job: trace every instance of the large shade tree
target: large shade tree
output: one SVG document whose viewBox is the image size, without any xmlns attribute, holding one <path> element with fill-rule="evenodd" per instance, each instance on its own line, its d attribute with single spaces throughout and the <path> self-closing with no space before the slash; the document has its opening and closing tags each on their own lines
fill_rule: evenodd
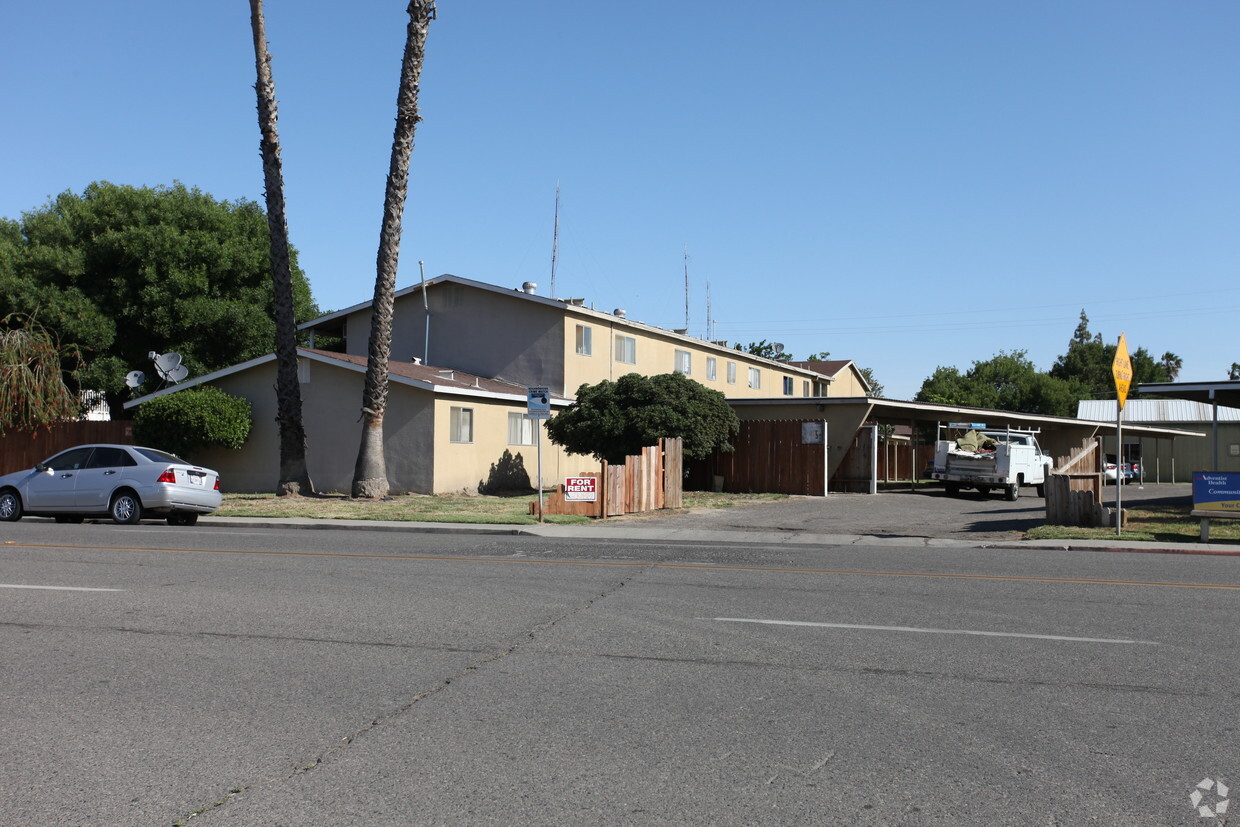
<svg viewBox="0 0 1240 827">
<path fill-rule="evenodd" d="M 280 471 L 277 492 L 281 495 L 294 495 L 313 492 L 306 459 L 306 438 L 303 422 L 296 347 L 296 324 L 280 148 L 277 126 L 277 105 L 261 0 L 250 0 L 252 33 L 255 52 L 257 80 L 256 85 L 258 119 L 261 136 L 260 147 L 263 165 L 275 317 L 275 347 L 277 358 L 277 416 L 280 450 Z"/>
<path fill-rule="evenodd" d="M 716 449 L 731 450 L 730 439 L 739 432 L 739 420 L 722 394 L 678 373 L 644 376 L 633 372 L 613 382 L 609 380 L 579 387 L 575 403 L 548 421 L 546 427 L 550 440 L 571 453 L 592 455 L 598 459 L 616 463 L 665 437 L 682 437 L 684 456 L 697 459 L 709 457 Z"/>
<path fill-rule="evenodd" d="M 96 182 L 79 194 L 65 192 L 16 220 L 0 220 L 0 313 L 33 313 L 59 344 L 79 346 L 85 365 L 76 377 L 66 377 L 71 387 L 107 391 L 112 402 L 125 395 L 125 374 L 136 369 L 152 373 L 148 352 L 179 352 L 194 376 L 269 353 L 275 336 L 275 300 L 271 275 L 269 230 L 263 209 L 251 200 L 223 201 L 183 184 L 150 188 Z M 290 250 L 292 298 L 296 317 L 311 318 L 317 313 L 306 278 L 296 263 L 296 250 Z"/>
<path fill-rule="evenodd" d="M 435 3 L 431 0 L 411 0 L 407 9 L 409 17 L 397 103 L 397 115 L 388 174 L 376 267 L 376 277 L 362 406 L 362 433 L 352 486 L 353 497 L 376 498 L 386 496 L 389 490 L 383 444 L 383 425 L 388 393 L 388 370 L 395 285 L 401 239 L 401 226 L 416 125 L 420 119 L 418 112 L 420 77 L 429 25 L 435 14 Z"/>
</svg>

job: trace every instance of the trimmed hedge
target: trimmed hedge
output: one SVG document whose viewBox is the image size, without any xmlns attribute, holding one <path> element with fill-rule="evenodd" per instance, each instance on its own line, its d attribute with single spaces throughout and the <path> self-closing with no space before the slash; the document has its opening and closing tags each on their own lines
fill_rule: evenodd
<svg viewBox="0 0 1240 827">
<path fill-rule="evenodd" d="M 155 398 L 139 406 L 134 417 L 134 438 L 138 444 L 160 449 L 188 458 L 196 451 L 207 447 L 240 448 L 248 438 L 252 422 L 250 403 L 245 399 L 233 396 L 211 386 L 204 386 Z"/>
</svg>

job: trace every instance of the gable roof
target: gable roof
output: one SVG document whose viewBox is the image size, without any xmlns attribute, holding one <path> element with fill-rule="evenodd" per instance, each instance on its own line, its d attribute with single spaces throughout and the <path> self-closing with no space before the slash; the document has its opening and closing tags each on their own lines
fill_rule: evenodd
<svg viewBox="0 0 1240 827">
<path fill-rule="evenodd" d="M 820 374 L 829 378 L 834 381 L 842 371 L 851 370 L 868 394 L 872 389 L 864 374 L 855 366 L 853 360 L 807 360 L 805 361 L 793 361 L 788 363 Z"/>
<path fill-rule="evenodd" d="M 794 362 L 783 362 L 755 355 L 714 341 L 696 338 L 676 331 L 658 327 L 617 314 L 620 310 L 610 313 L 599 311 L 585 305 L 584 300 L 572 298 L 549 298 L 526 292 L 518 288 L 505 288 L 451 274 L 443 274 L 395 292 L 394 299 L 405 297 L 422 289 L 424 285 L 428 291 L 441 284 L 455 284 L 492 293 L 521 301 L 531 302 L 560 311 L 621 327 L 625 327 L 684 342 L 701 350 L 711 350 L 734 357 L 739 356 L 794 373 L 816 373 Z M 338 336 L 343 331 L 344 319 L 355 313 L 369 310 L 373 304 L 372 299 L 300 324 L 297 330 L 314 330 Z"/>
<path fill-rule="evenodd" d="M 528 399 L 528 389 L 524 386 L 500 380 L 485 378 L 457 370 L 390 360 L 388 373 L 390 381 L 438 394 L 479 397 L 525 404 Z M 276 355 L 272 353 L 180 383 L 126 402 L 123 407 L 128 410 L 152 399 L 207 383 L 275 361 Z M 298 357 L 364 374 L 367 368 L 367 357 L 299 347 Z M 566 407 L 572 401 L 552 393 L 550 403 L 553 407 Z"/>
</svg>

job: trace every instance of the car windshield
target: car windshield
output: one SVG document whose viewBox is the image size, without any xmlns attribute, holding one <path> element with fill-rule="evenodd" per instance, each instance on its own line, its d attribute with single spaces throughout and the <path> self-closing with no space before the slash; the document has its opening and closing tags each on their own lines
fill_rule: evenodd
<svg viewBox="0 0 1240 827">
<path fill-rule="evenodd" d="M 168 462 L 180 464 L 189 464 L 187 461 L 173 454 L 155 449 L 139 447 L 134 449 L 141 455 L 154 462 Z"/>
</svg>

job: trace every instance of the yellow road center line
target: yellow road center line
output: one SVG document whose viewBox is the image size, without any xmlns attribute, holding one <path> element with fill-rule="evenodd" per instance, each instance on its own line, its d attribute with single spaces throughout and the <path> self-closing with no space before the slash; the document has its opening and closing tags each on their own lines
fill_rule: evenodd
<svg viewBox="0 0 1240 827">
<path fill-rule="evenodd" d="M 154 547 L 110 547 L 75 545 L 21 543 L 7 541 L 3 544 L 9 548 L 149 552 L 193 554 L 222 554 L 360 559 L 482 563 L 495 563 L 592 567 L 618 567 L 705 571 L 723 571 L 842 576 L 896 577 L 934 579 L 954 579 L 992 581 L 1204 589 L 1240 591 L 1240 584 L 1217 584 L 1167 581 L 1145 581 L 1096 578 L 1071 578 L 1025 575 L 1003 575 L 941 572 L 908 572 L 873 570 L 833 569 L 700 563 L 625 561 L 552 560 L 527 558 L 392 554 L 375 554 L 343 552 L 282 551 L 230 549 L 185 549 Z"/>
</svg>

